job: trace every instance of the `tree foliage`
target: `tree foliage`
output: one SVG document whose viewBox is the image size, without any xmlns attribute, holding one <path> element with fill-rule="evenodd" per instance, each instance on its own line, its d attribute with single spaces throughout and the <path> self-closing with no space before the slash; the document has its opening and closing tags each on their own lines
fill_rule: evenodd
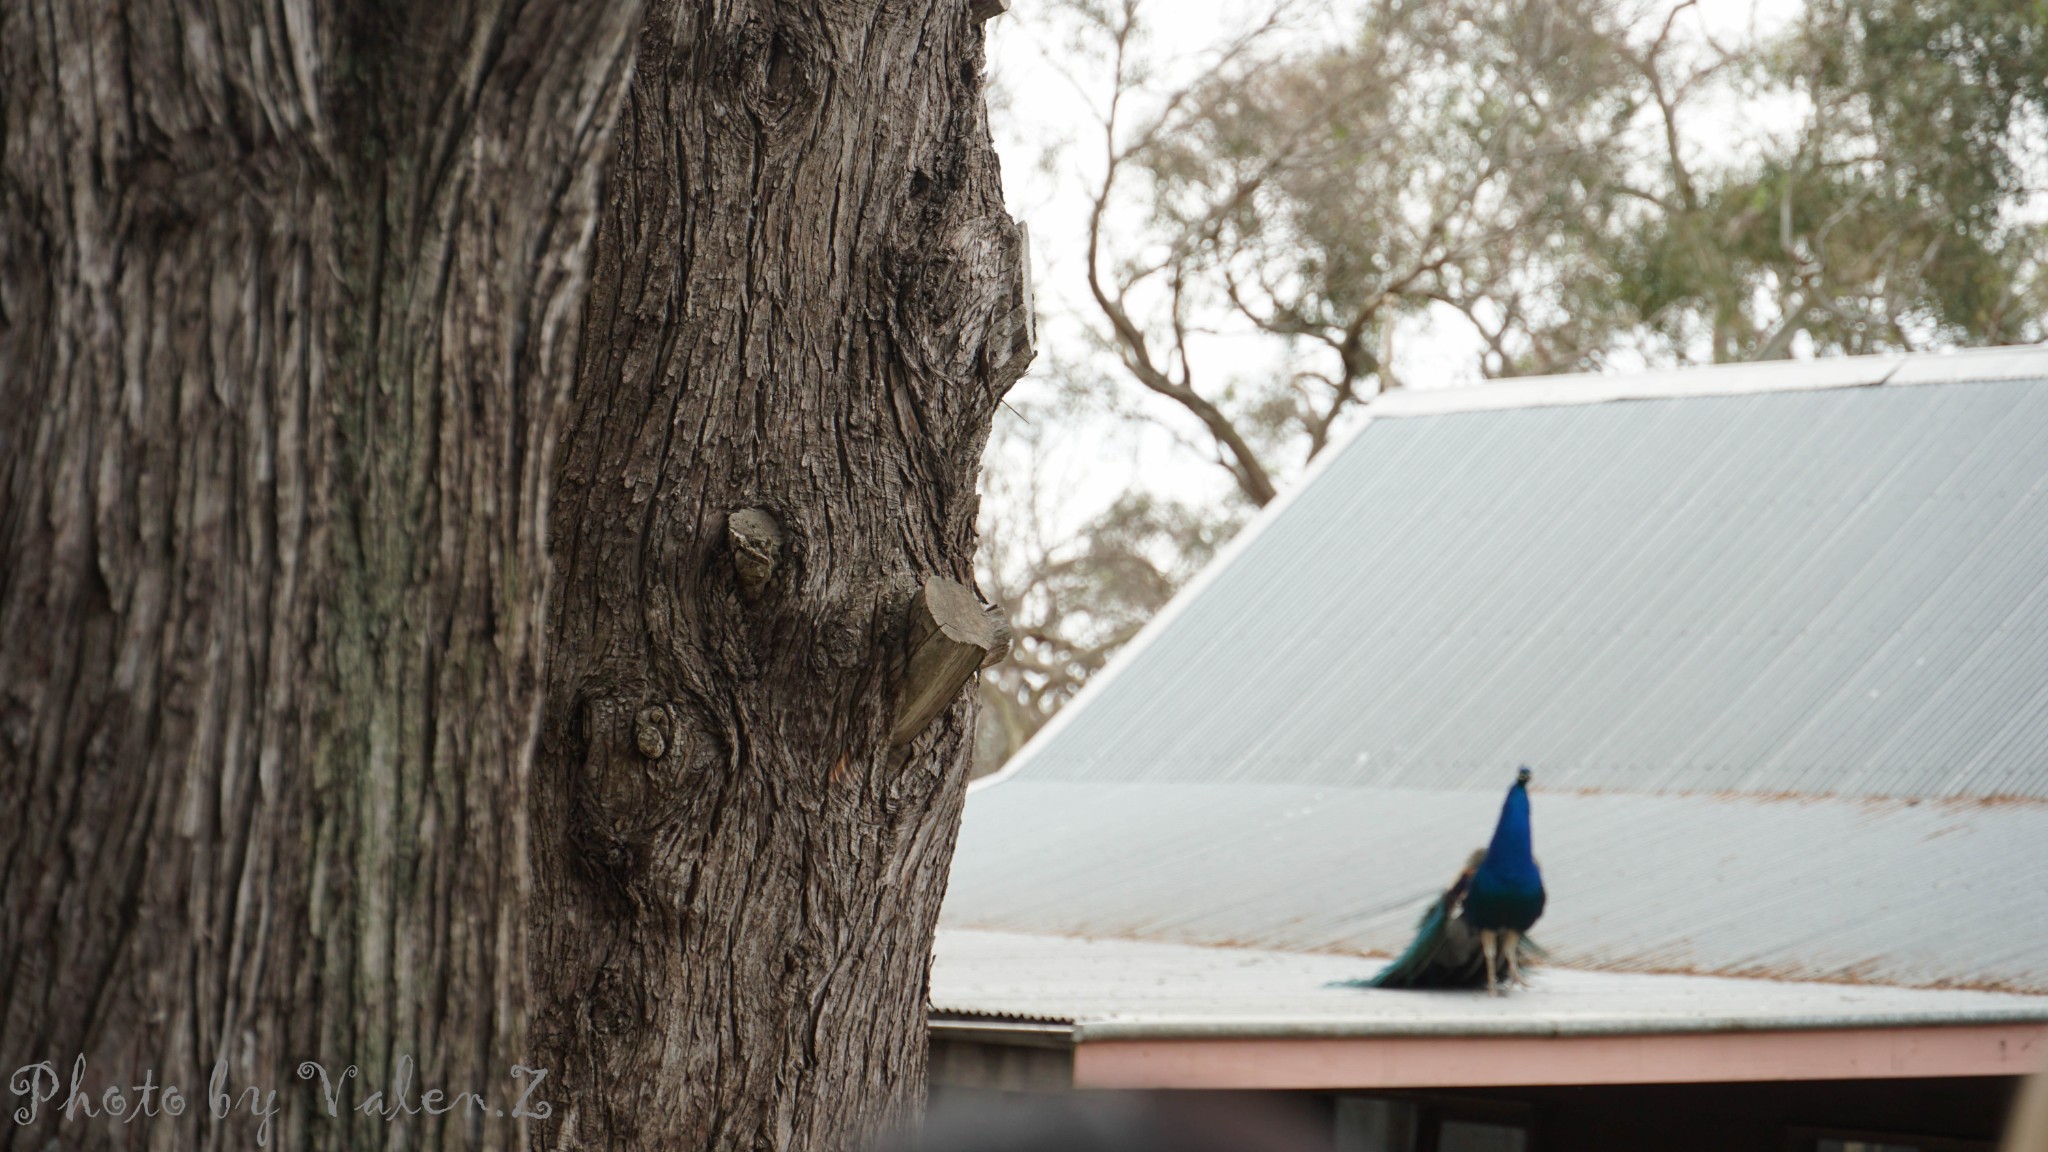
<svg viewBox="0 0 2048 1152">
<path fill-rule="evenodd" d="M 1621 291 L 1619 323 L 1638 326 L 1677 359 L 1749 360 L 1785 357 L 1801 342 L 1816 353 L 1859 353 L 2040 339 L 2044 306 L 2040 221 L 2028 213 L 2041 141 L 2043 42 L 2048 10 L 2038 5 L 1924 4 L 1885 0 L 1815 0 L 1787 31 L 1726 62 L 1746 75 L 1739 92 L 1758 106 L 1796 108 L 1797 120 L 1754 154 L 1695 172 L 1682 157 L 1681 107 L 1658 110 L 1673 128 L 1654 210 L 1617 236 L 1612 264 Z"/>
</svg>

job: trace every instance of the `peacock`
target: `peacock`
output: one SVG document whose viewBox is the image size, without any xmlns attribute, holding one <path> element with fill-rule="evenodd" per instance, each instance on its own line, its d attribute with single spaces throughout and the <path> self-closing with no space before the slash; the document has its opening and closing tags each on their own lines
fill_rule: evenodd
<svg viewBox="0 0 2048 1152">
<path fill-rule="evenodd" d="M 1351 982 L 1351 986 L 1405 989 L 1475 988 L 1484 983 L 1490 995 L 1500 995 L 1503 984 L 1525 985 L 1521 969 L 1523 956 L 1541 953 L 1524 935 L 1543 913 L 1546 898 L 1539 868 L 1533 856 L 1528 786 L 1532 773 L 1527 766 L 1521 767 L 1507 795 L 1489 847 L 1473 854 L 1452 884 L 1423 914 L 1415 941 L 1395 960 L 1371 979 Z"/>
</svg>

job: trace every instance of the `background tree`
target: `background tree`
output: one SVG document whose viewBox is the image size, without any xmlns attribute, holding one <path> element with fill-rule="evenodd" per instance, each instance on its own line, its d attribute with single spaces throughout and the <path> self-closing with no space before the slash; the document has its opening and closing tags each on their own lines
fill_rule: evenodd
<svg viewBox="0 0 2048 1152">
<path fill-rule="evenodd" d="M 1740 82 L 1733 94 L 1757 106 L 1799 109 L 1791 124 L 1752 151 L 1712 166 L 1688 160 L 1687 138 L 1705 120 L 1685 107 L 1692 89 L 1658 53 L 1634 57 L 1666 146 L 1657 178 L 1637 195 L 1647 210 L 1616 233 L 1611 263 L 1627 315 L 1670 359 L 1727 361 L 1786 357 L 1798 343 L 1813 353 L 1856 353 L 2040 340 L 2048 298 L 2040 253 L 2048 236 L 2030 200 L 2042 187 L 2044 83 L 2048 83 L 2048 12 L 2026 3 L 1907 3 L 1902 0 L 1812 0 L 1786 30 L 1726 59 Z"/>
<path fill-rule="evenodd" d="M 1363 6 L 1346 45 L 1287 50 L 1277 15 L 1219 50 L 1216 65 L 1127 124 L 1146 72 L 1132 61 L 1143 33 L 1143 0 L 1123 0 L 1113 8 L 1079 4 L 1072 10 L 1108 44 L 1111 91 L 1101 125 L 1107 155 L 1090 197 L 1085 273 L 1096 335 L 1128 378 L 1198 419 L 1214 456 L 1246 501 L 1262 507 L 1277 493 L 1277 477 L 1322 451 L 1345 415 L 1388 383 L 1383 351 L 1393 325 L 1435 302 L 1519 316 L 1538 339 L 1516 367 L 1575 364 L 1583 358 L 1565 315 L 1542 317 L 1525 299 L 1547 285 L 1585 274 L 1580 234 L 1611 213 L 1619 176 L 1615 143 L 1633 113 L 1623 67 L 1602 37 L 1613 33 L 1612 4 L 1591 0 L 1410 5 L 1387 0 Z M 1203 384 L 1197 337 L 1233 322 L 1280 344 L 1285 368 L 1263 381 Z M 1125 195 L 1138 198 L 1146 225 L 1135 243 L 1111 241 Z"/>
<path fill-rule="evenodd" d="M 198 6 L 55 3 L 0 8 L 0 750 L 0 1061 L 10 1071 L 47 1059 L 69 1074 L 81 1054 L 95 1112 L 108 1085 L 182 1085 L 187 1111 L 130 1122 L 52 1118 L 0 1125 L 0 1147 L 241 1147 L 340 1148 L 516 1146 L 521 1121 L 487 1115 L 330 1116 L 298 1062 L 324 1061 L 346 1106 L 392 1086 L 402 1057 L 430 1087 L 482 1092 L 509 1111 L 523 1086 L 508 1066 L 531 1061 L 525 1038 L 528 763 L 539 700 L 548 482 L 582 304 L 600 164 L 628 69 L 637 4 L 222 3 Z M 218 1058 L 239 1106 L 220 1122 L 201 1095 Z M 239 1094 L 253 1084 L 278 1091 L 276 1116 L 259 1122 Z"/>
<path fill-rule="evenodd" d="M 982 33 L 967 2 L 826 6 L 792 0 L 734 5 L 658 4 L 651 10 L 606 192 L 577 390 L 559 475 L 550 669 L 535 780 L 537 1049 L 563 1083 L 544 1144 L 580 1148 L 840 1149 L 921 1107 L 924 1095 L 926 975 L 970 761 L 973 695 L 959 689 L 1000 640 L 972 593 L 979 461 L 997 403 L 1031 358 L 1022 236 L 1005 211 L 981 96 Z"/>
<path fill-rule="evenodd" d="M 988 456 L 1006 463 L 989 467 L 977 575 L 981 589 L 1005 611 L 1014 637 L 1009 659 L 981 673 L 974 774 L 985 775 L 1006 761 L 1126 643 L 1214 553 L 1238 526 L 1228 510 L 1218 510 L 1135 486 L 1074 532 L 1057 522 L 1066 493 L 1057 491 L 1047 441 L 1071 415 L 1052 403 L 1017 411 L 999 422 Z"/>
</svg>

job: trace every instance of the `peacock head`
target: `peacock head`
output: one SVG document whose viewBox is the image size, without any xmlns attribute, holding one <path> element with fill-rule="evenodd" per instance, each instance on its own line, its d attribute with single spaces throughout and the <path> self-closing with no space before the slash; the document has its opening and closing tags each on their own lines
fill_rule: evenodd
<svg viewBox="0 0 2048 1152">
<path fill-rule="evenodd" d="M 1519 785 L 1527 785 L 1533 776 L 1530 767 L 1523 766 L 1518 769 L 1515 782 Z"/>
</svg>

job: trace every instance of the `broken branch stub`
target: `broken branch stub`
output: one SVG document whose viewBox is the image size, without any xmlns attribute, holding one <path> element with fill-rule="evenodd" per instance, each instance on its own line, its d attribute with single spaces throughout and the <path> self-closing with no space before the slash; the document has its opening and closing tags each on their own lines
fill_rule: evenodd
<svg viewBox="0 0 2048 1152">
<path fill-rule="evenodd" d="M 1007 12 L 1010 7 L 1010 0 L 970 0 L 970 15 L 979 24 Z"/>
<path fill-rule="evenodd" d="M 899 694 L 889 743 L 894 746 L 906 745 L 949 706 L 973 673 L 1001 660 L 1008 653 L 1011 630 L 999 610 L 983 606 L 970 589 L 945 577 L 933 577 L 924 584 L 910 604 L 907 639 L 907 673 Z"/>
</svg>

